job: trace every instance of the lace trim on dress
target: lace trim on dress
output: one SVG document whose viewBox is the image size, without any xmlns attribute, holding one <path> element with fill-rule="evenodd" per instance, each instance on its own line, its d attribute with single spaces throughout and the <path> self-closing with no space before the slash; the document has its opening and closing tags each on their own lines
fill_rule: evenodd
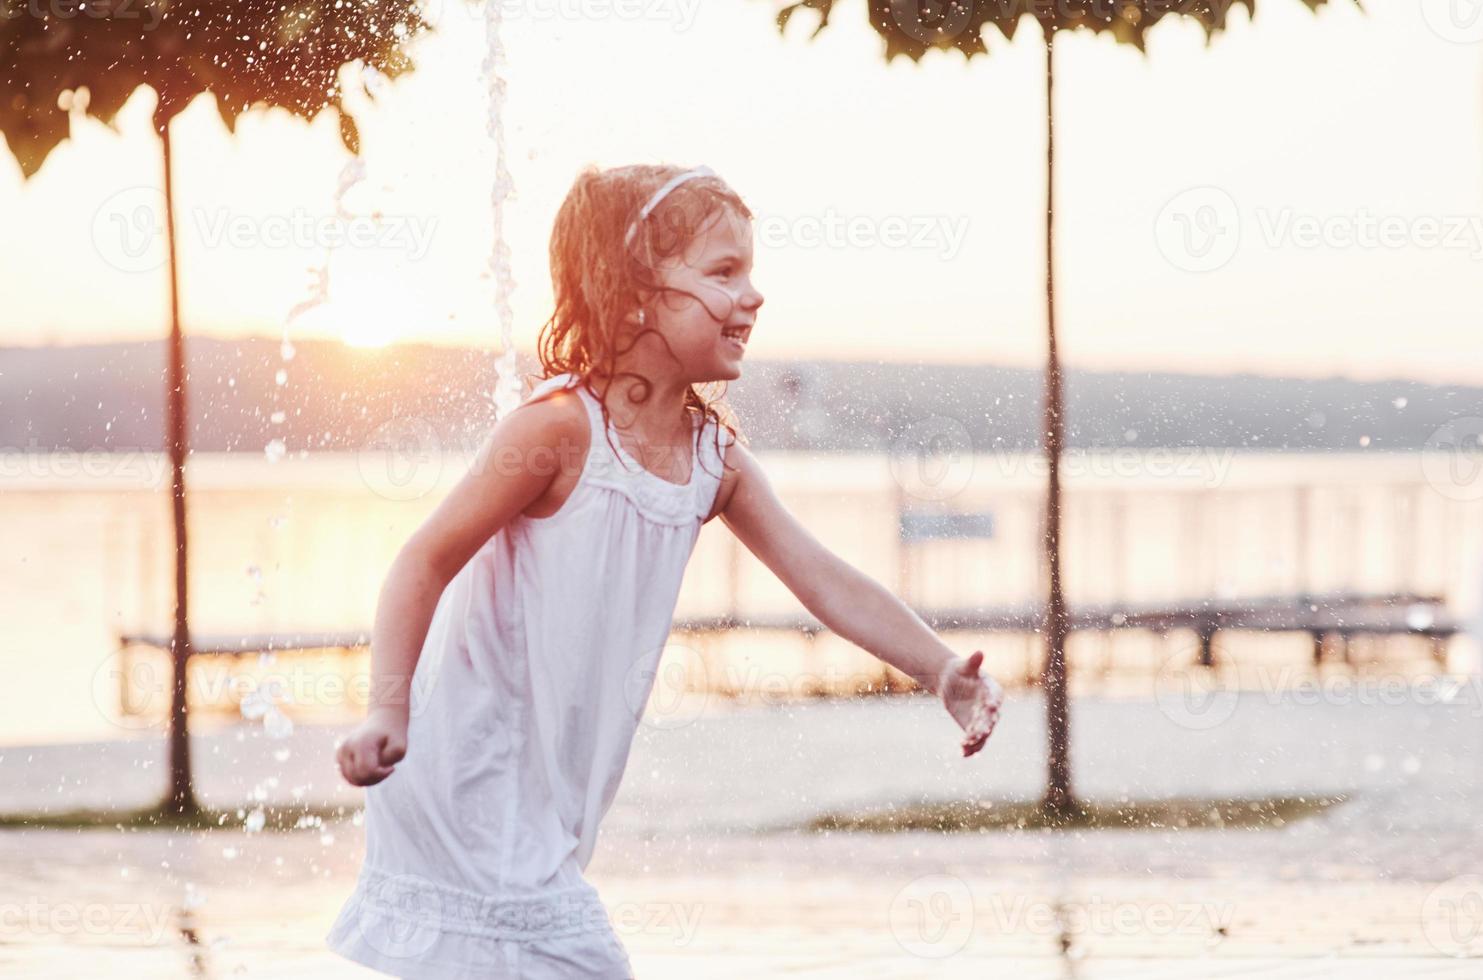
<svg viewBox="0 0 1483 980">
<path fill-rule="evenodd" d="M 691 479 L 686 485 L 670 482 L 645 469 L 638 462 L 621 458 L 609 444 L 601 408 L 593 394 L 579 384 L 576 390 L 587 409 L 592 440 L 583 471 L 572 493 L 578 493 L 584 484 L 614 491 L 626 496 L 644 516 L 655 523 L 685 525 L 703 520 L 713 503 L 721 472 L 721 460 L 714 445 L 715 422 L 707 419 L 699 440 L 699 453 L 692 461 Z M 530 397 L 563 386 L 572 376 L 568 373 L 545 379 L 532 390 Z"/>
<path fill-rule="evenodd" d="M 459 888 L 412 873 L 392 874 L 364 864 L 355 891 L 361 905 L 357 913 L 363 932 L 392 928 L 405 944 L 409 937 L 454 933 L 504 940 L 530 941 L 608 931 L 611 927 L 607 911 L 591 884 L 549 890 L 536 894 L 488 895 Z"/>
</svg>

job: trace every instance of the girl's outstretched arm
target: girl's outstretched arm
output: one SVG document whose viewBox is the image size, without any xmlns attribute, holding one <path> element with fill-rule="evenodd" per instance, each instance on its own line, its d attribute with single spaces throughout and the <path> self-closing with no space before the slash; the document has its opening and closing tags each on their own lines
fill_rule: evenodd
<svg viewBox="0 0 1483 980">
<path fill-rule="evenodd" d="M 403 546 L 392 563 L 378 599 L 371 640 L 371 693 L 367 718 L 337 747 L 337 762 L 345 779 L 356 786 L 368 786 L 385 779 L 406 753 L 412 679 L 437 603 L 449 581 L 491 536 L 545 492 L 562 467 L 581 467 L 589 438 L 586 411 L 574 393 L 559 393 L 524 404 L 496 423 L 467 472 Z"/>
<path fill-rule="evenodd" d="M 753 454 L 738 442 L 728 447 L 726 459 L 736 470 L 725 475 L 717 512 L 740 541 L 788 587 L 808 611 L 829 629 L 916 680 L 918 684 L 939 697 L 955 721 L 964 728 L 963 755 L 971 755 L 983 746 L 997 719 L 1004 692 L 992 678 L 980 673 L 981 651 L 965 659 L 949 649 L 914 611 L 877 581 L 850 565 L 819 542 L 781 503 Z"/>
</svg>

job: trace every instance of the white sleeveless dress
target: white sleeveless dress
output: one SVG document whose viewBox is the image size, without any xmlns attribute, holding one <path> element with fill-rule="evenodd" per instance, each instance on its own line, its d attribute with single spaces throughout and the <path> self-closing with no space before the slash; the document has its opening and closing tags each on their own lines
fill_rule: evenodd
<svg viewBox="0 0 1483 980">
<path fill-rule="evenodd" d="M 557 514 L 540 519 L 518 515 L 479 549 L 441 594 L 414 674 L 406 755 L 389 778 L 366 789 L 366 854 L 357 882 L 325 940 L 335 953 L 398 978 L 463 979 L 631 978 L 629 959 L 594 888 L 583 876 L 597 840 L 599 824 L 616 794 L 670 627 L 685 566 L 719 490 L 722 454 L 735 438 L 722 427 L 718 454 L 715 422 L 706 420 L 688 484 L 674 484 L 644 469 L 607 432 L 595 393 L 578 384 L 593 436 L 579 481 Z M 564 373 L 540 382 L 526 400 L 565 384 L 572 376 Z"/>
</svg>

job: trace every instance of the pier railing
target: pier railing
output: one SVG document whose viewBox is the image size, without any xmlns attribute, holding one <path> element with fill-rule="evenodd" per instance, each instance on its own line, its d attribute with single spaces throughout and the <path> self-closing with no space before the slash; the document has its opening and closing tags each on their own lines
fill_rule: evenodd
<svg viewBox="0 0 1483 980">
<path fill-rule="evenodd" d="M 1440 595 L 1325 593 L 1163 603 L 1074 606 L 1071 611 L 1072 631 L 1143 630 L 1161 634 L 1182 630 L 1192 632 L 1198 639 L 1198 663 L 1209 667 L 1214 664 L 1213 641 L 1219 631 L 1257 631 L 1267 633 L 1308 633 L 1312 638 L 1312 655 L 1315 666 L 1332 650 L 1347 661 L 1349 642 L 1354 636 L 1420 636 L 1431 640 L 1434 660 L 1445 666 L 1446 642 L 1462 629 Z M 240 656 L 263 653 L 320 650 L 351 652 L 370 646 L 369 630 L 194 635 L 191 656 Z M 1021 606 L 949 608 L 917 611 L 933 631 L 1035 634 L 1044 620 L 1043 606 L 1029 604 Z M 794 632 L 811 638 L 829 631 L 820 621 L 806 614 L 732 615 L 676 617 L 671 631 L 686 634 L 717 634 L 751 630 Z M 173 639 L 168 633 L 123 633 L 118 636 L 121 706 L 125 714 L 133 713 L 129 685 L 131 652 L 140 647 L 169 651 Z"/>
</svg>

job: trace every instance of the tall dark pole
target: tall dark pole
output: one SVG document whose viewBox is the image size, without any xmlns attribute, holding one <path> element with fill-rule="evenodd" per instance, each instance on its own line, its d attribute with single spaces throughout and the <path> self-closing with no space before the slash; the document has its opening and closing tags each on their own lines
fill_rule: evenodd
<svg viewBox="0 0 1483 980">
<path fill-rule="evenodd" d="M 1060 559 L 1061 498 L 1059 465 L 1064 441 L 1062 381 L 1056 337 L 1054 277 L 1054 171 L 1053 28 L 1045 30 L 1046 46 L 1047 180 L 1046 185 L 1046 240 L 1045 245 L 1048 348 L 1045 387 L 1044 441 L 1048 472 L 1044 536 L 1048 576 L 1045 624 L 1046 654 L 1043 677 L 1047 713 L 1048 751 L 1048 779 L 1044 807 L 1053 812 L 1066 812 L 1075 806 L 1070 783 L 1068 715 L 1065 652 L 1068 622 L 1061 584 Z"/>
<path fill-rule="evenodd" d="M 163 148 L 165 213 L 170 299 L 171 327 L 168 355 L 167 428 L 172 470 L 172 496 L 175 550 L 175 614 L 172 647 L 172 683 L 169 728 L 169 810 L 180 815 L 198 811 L 192 788 L 186 696 L 189 650 L 186 502 L 184 472 L 186 445 L 185 355 L 178 288 L 178 262 L 174 208 L 173 159 L 169 130 L 171 117 L 167 114 L 158 124 Z"/>
</svg>

